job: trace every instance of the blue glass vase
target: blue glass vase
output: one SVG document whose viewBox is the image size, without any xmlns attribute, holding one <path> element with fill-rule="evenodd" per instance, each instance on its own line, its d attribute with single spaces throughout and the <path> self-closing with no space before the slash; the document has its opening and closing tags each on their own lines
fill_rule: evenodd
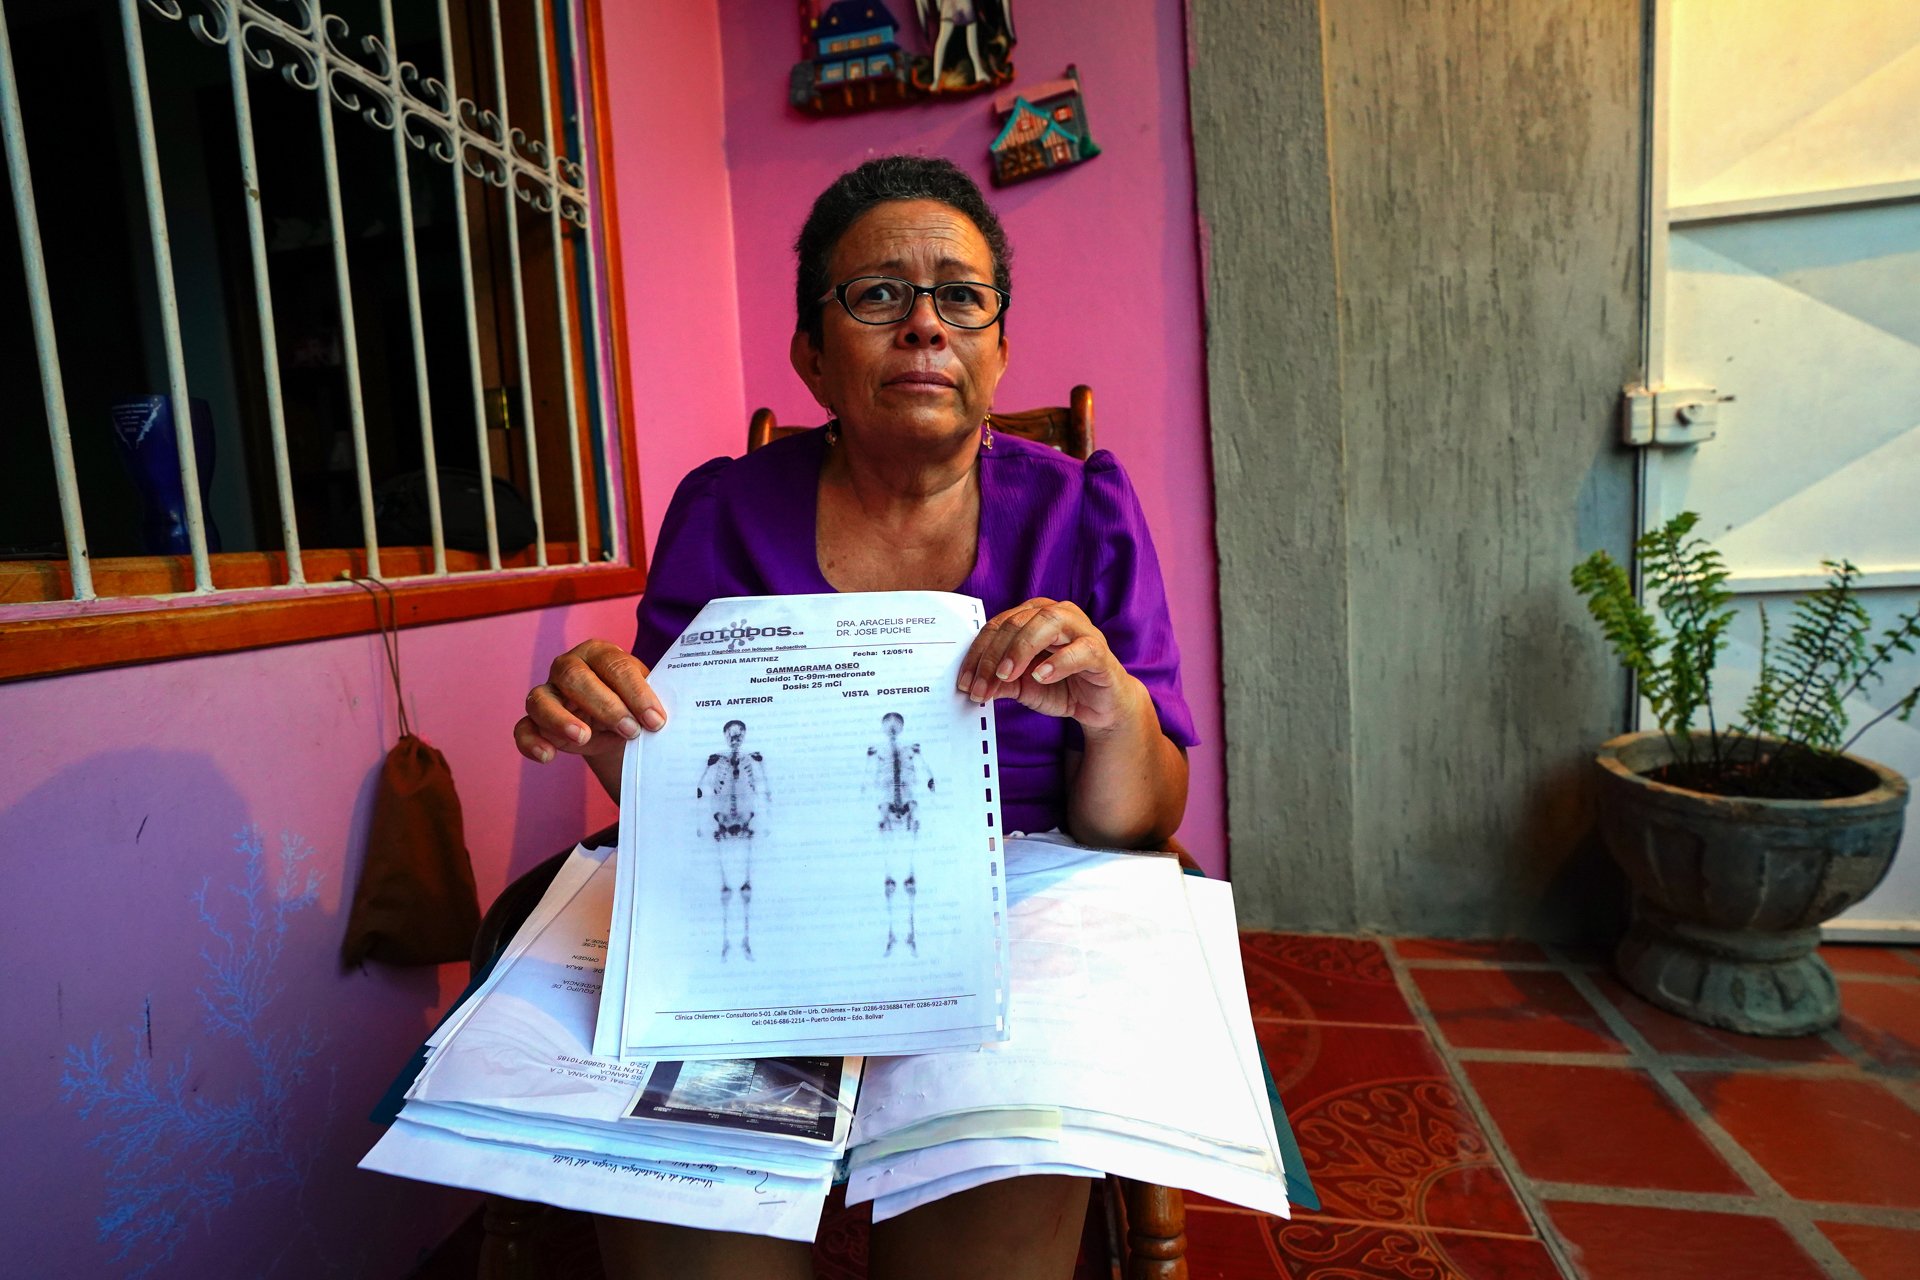
<svg viewBox="0 0 1920 1280">
<path fill-rule="evenodd" d="M 189 554 L 190 544 L 171 398 L 165 395 L 121 397 L 111 407 L 113 429 L 121 457 L 146 506 L 142 521 L 142 549 L 149 554 Z M 221 550 L 220 537 L 211 514 L 211 486 L 214 467 L 214 437 L 209 406 L 202 398 L 190 399 L 196 466 L 206 542 L 209 553 Z"/>
</svg>

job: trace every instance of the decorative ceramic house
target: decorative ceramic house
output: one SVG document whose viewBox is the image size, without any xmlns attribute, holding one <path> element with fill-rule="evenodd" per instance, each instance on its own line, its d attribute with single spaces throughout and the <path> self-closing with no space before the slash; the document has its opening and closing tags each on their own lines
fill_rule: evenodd
<svg viewBox="0 0 1920 1280">
<path fill-rule="evenodd" d="M 1020 90 L 1009 90 L 994 99 L 995 115 L 1007 117 L 990 149 L 994 184 L 1006 185 L 1077 164 L 1101 153 L 1088 131 L 1083 95 L 1075 66 L 1069 65 L 1063 78 Z"/>
<path fill-rule="evenodd" d="M 900 102 L 907 99 L 907 57 L 897 42 L 898 24 L 883 0 L 838 0 L 822 14 L 811 30 L 812 57 L 794 65 L 790 83 L 790 100 L 797 108 L 821 114 L 837 114 Z"/>
<path fill-rule="evenodd" d="M 823 14 L 814 34 L 817 48 L 815 60 L 817 83 L 822 87 L 869 77 L 897 77 L 901 66 L 900 49 L 895 38 L 899 26 L 881 0 L 839 0 Z"/>
</svg>

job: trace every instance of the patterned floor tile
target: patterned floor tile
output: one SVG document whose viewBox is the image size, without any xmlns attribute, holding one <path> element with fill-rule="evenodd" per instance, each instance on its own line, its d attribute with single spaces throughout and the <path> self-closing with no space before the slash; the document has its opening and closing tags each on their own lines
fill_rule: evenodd
<svg viewBox="0 0 1920 1280">
<path fill-rule="evenodd" d="M 1825 1272 L 1772 1218 L 1660 1208 L 1549 1201 L 1546 1211 L 1566 1241 L 1582 1280 L 1728 1280 L 1732 1277 L 1772 1280 L 1824 1280 Z"/>
<path fill-rule="evenodd" d="M 1550 1254 L 1538 1240 L 1442 1231 L 1415 1231 L 1377 1225 L 1316 1222 L 1305 1216 L 1291 1222 L 1262 1219 L 1278 1262 L 1278 1274 L 1293 1280 L 1319 1280 L 1325 1276 L 1362 1280 L 1561 1280 Z"/>
<path fill-rule="evenodd" d="M 1423 1032 L 1415 1029 L 1263 1023 L 1257 1028 L 1325 1216 L 1422 1228 L 1453 1228 L 1530 1235 L 1529 1221 L 1482 1133 Z"/>
<path fill-rule="evenodd" d="M 1416 1024 L 1378 942 L 1368 939 L 1326 935 L 1298 935 L 1247 931 L 1242 933 L 1242 954 L 1254 1017 L 1412 1026 Z"/>
<path fill-rule="evenodd" d="M 1345 1280 L 1560 1280 L 1560 1273 L 1539 1240 L 1441 1231 L 1416 1231 L 1378 1225 L 1327 1222 L 1306 1214 L 1290 1222 L 1262 1215 L 1217 1213 L 1202 1210 L 1189 1214 L 1189 1273 L 1193 1280 L 1316 1280 L 1333 1276 Z"/>
<path fill-rule="evenodd" d="M 871 1205 L 866 1203 L 849 1207 L 845 1202 L 845 1186 L 838 1186 L 829 1193 L 812 1251 L 815 1280 L 862 1280 L 867 1274 L 868 1239 L 871 1228 Z"/>
<path fill-rule="evenodd" d="M 1517 939 L 1475 941 L 1403 938 L 1392 940 L 1395 951 L 1404 960 L 1416 963 L 1427 961 L 1480 961 L 1490 963 L 1541 963 L 1549 960 L 1546 954 L 1537 944 Z"/>
<path fill-rule="evenodd" d="M 1264 1215 L 1209 1211 L 1190 1200 L 1187 1218 L 1187 1258 L 1190 1280 L 1272 1280 L 1283 1275 L 1269 1241 Z"/>
<path fill-rule="evenodd" d="M 1913 1280 L 1920 1275 L 1920 1230 L 1850 1223 L 1822 1222 L 1819 1228 L 1866 1280 Z"/>
<path fill-rule="evenodd" d="M 1819 953 L 1836 975 L 1877 975 L 1920 980 L 1920 968 L 1913 963 L 1913 957 L 1920 952 L 1920 948 L 1878 946 L 1854 944 L 1829 944 L 1821 947 Z"/>
<path fill-rule="evenodd" d="M 1625 1047 L 1606 1030 L 1604 1021 L 1566 977 L 1554 972 L 1492 968 L 1476 969 L 1413 969 L 1411 973 L 1448 1042 L 1457 1047 L 1569 1052 L 1625 1052 Z"/>
<path fill-rule="evenodd" d="M 1869 979 L 1851 980 L 1841 979 L 1842 1022 L 1839 1029 L 1870 1058 L 1884 1066 L 1900 1069 L 1920 1069 L 1920 982 L 1889 982 Z"/>
<path fill-rule="evenodd" d="M 1683 1073 L 1681 1078 L 1724 1129 L 1792 1196 L 1805 1200 L 1920 1208 L 1920 1115 L 1879 1083 L 1867 1079 L 1813 1078 L 1770 1071 L 1766 1073 Z"/>
<path fill-rule="evenodd" d="M 1469 1062 L 1466 1073 L 1524 1174 L 1537 1179 L 1597 1186 L 1747 1194 L 1746 1185 L 1645 1073 L 1636 1069 L 1497 1062 Z"/>
<path fill-rule="evenodd" d="M 1666 1012 L 1633 993 L 1610 974 L 1594 974 L 1593 979 L 1603 994 L 1660 1054 L 1735 1059 L 1753 1059 L 1773 1062 L 1844 1063 L 1849 1059 L 1817 1035 L 1784 1038 L 1744 1035 L 1703 1025 Z"/>
</svg>

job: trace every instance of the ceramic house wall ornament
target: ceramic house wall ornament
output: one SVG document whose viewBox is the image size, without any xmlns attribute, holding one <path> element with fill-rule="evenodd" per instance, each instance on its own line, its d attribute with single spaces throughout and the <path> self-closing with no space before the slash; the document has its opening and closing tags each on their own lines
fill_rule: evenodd
<svg viewBox="0 0 1920 1280">
<path fill-rule="evenodd" d="M 990 148 L 993 182 L 1001 187 L 1089 160 L 1101 152 L 1088 130 L 1084 99 L 1075 66 L 1069 65 L 1063 78 L 1018 90 L 1007 90 L 994 99 L 994 115 L 1006 119 Z"/>
<path fill-rule="evenodd" d="M 1011 0 L 915 0 L 915 16 L 923 26 L 928 52 L 915 54 L 901 46 L 901 26 L 885 0 L 834 0 L 815 14 L 813 0 L 802 0 L 802 17 L 807 31 L 805 57 L 790 70 L 789 100 L 795 108 L 817 115 L 841 115 L 915 101 L 964 96 L 1012 83 Z"/>
<path fill-rule="evenodd" d="M 810 24 L 808 57 L 794 65 L 790 79 L 790 99 L 795 107 L 819 114 L 844 114 L 907 101 L 913 94 L 906 74 L 905 55 L 897 41 L 898 23 L 883 0 L 836 0 Z"/>
</svg>

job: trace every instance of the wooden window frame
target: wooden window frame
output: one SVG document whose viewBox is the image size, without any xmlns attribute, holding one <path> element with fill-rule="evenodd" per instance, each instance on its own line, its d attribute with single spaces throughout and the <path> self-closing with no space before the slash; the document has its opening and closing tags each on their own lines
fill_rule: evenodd
<svg viewBox="0 0 1920 1280">
<path fill-rule="evenodd" d="M 156 598 L 137 595 L 72 604 L 70 614 L 0 620 L 0 683 L 371 633 L 380 627 L 364 590 L 323 583 L 366 570 L 363 550 L 305 550 L 301 561 L 311 585 L 298 595 L 276 586 L 271 599 L 247 599 L 245 586 L 211 595 Z M 588 75 L 595 129 L 594 163 L 601 196 L 597 216 L 607 277 L 607 342 L 611 348 L 614 386 L 605 427 L 621 440 L 619 481 L 624 495 L 626 564 L 586 565 L 517 573 L 457 572 L 463 554 L 447 551 L 452 577 L 390 583 L 398 626 L 412 627 L 638 595 L 645 584 L 645 548 L 636 443 L 613 142 L 607 91 L 602 0 L 586 0 Z M 219 579 L 262 586 L 286 580 L 284 552 L 221 553 L 212 557 Z M 118 569 L 139 581 L 191 587 L 191 573 L 183 557 L 129 557 L 95 562 L 97 576 Z M 382 547 L 383 569 L 419 572 L 431 566 L 406 564 L 411 548 Z"/>
</svg>

